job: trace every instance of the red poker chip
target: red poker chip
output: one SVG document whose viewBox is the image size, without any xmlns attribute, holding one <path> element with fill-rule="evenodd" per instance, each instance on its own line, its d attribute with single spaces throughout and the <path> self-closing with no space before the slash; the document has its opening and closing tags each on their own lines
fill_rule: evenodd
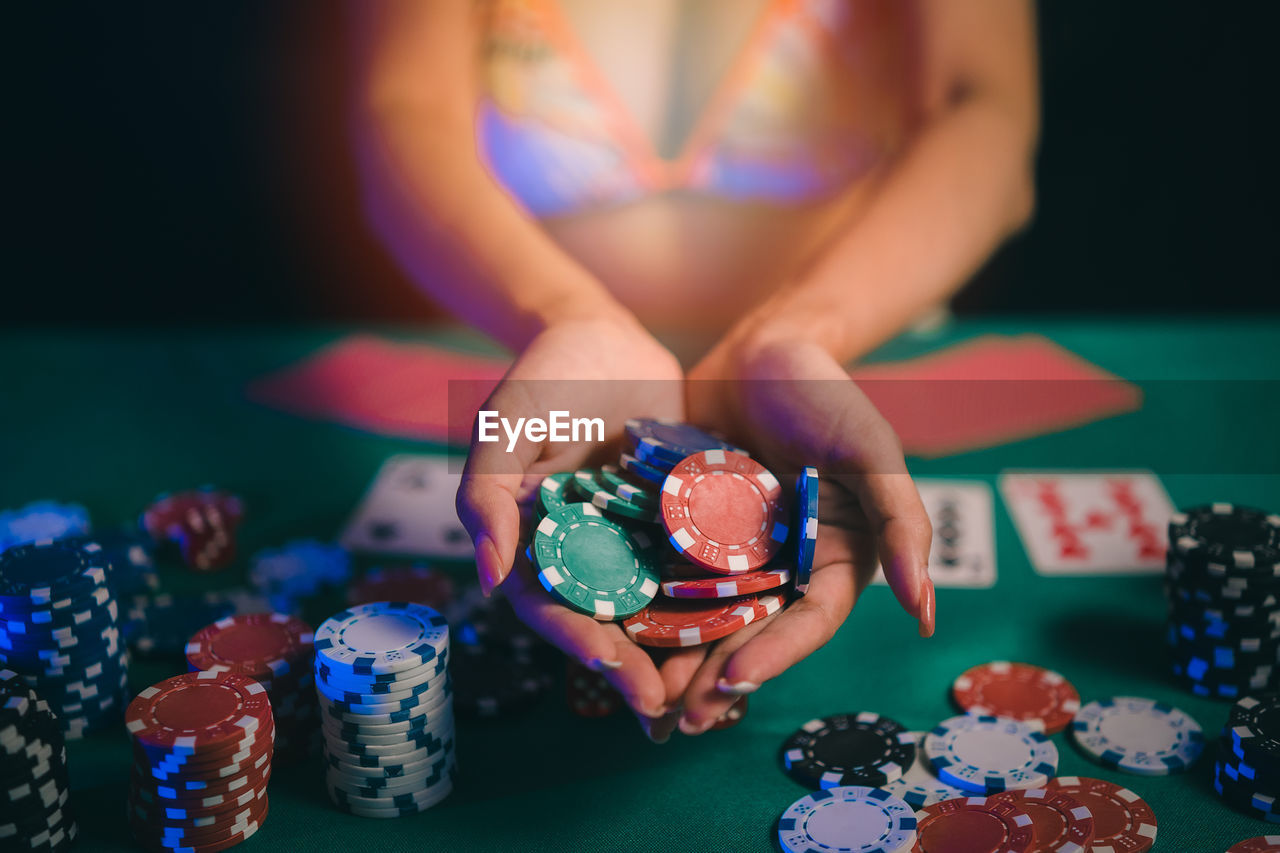
<svg viewBox="0 0 1280 853">
<path fill-rule="evenodd" d="M 271 777 L 272 763 L 268 762 L 262 767 L 219 779 L 205 780 L 192 779 L 158 780 L 146 775 L 135 765 L 131 768 L 130 775 L 134 788 L 148 791 L 155 803 L 173 803 L 177 805 L 187 804 L 196 807 L 214 797 L 233 797 L 267 782 Z M 189 788 L 190 784 L 198 787 Z"/>
<path fill-rule="evenodd" d="M 761 569 L 776 556 L 788 537 L 787 514 L 782 503 L 783 491 L 777 479 L 759 463 L 738 453 L 718 449 L 703 451 L 686 458 L 673 468 L 664 482 L 661 495 L 662 521 L 673 547 L 691 561 L 711 571 L 723 574 L 740 574 Z"/>
<path fill-rule="evenodd" d="M 241 740 L 271 721 L 271 708 L 266 690 L 253 678 L 233 673 L 192 672 L 170 678 L 144 689 L 128 706 L 125 716 L 126 728 L 135 741 L 145 747 L 171 748 L 180 744 L 190 746 L 197 750 L 212 749 Z"/>
<path fill-rule="evenodd" d="M 1135 793 L 1119 785 L 1103 780 L 1086 777 L 1073 777 L 1061 776 L 1050 780 L 1046 788 L 1051 791 L 1061 791 L 1073 797 L 1088 809 L 1094 820 L 1094 832 L 1093 849 L 1110 848 L 1128 853 L 1145 853 L 1153 846 L 1157 832 L 1157 820 L 1151 807 Z"/>
<path fill-rule="evenodd" d="M 566 669 L 566 701 L 571 711 L 578 716 L 589 718 L 599 718 L 611 715 L 624 707 L 625 703 L 621 696 L 602 674 L 594 671 L 575 659 L 568 658 Z"/>
<path fill-rule="evenodd" d="M 276 727 L 273 718 L 235 740 L 223 740 L 216 743 L 194 743 L 189 739 L 168 747 L 151 745 L 135 740 L 132 746 L 135 755 L 157 764 L 161 763 L 169 765 L 186 767 L 223 765 L 242 762 L 247 755 L 255 755 L 269 746 L 274 739 Z"/>
<path fill-rule="evenodd" d="M 1013 802 L 981 797 L 946 799 L 917 811 L 917 840 L 914 852 L 945 851 L 952 853 L 1028 853 L 1035 849 L 1036 837 L 1031 816 Z"/>
<path fill-rule="evenodd" d="M 147 507 L 142 516 L 142 524 L 151 538 L 157 542 L 173 541 L 180 547 L 184 563 L 190 568 L 199 571 L 210 571 L 227 567 L 234 562 L 236 555 L 235 533 L 243 516 L 243 505 L 239 498 L 225 491 L 202 489 L 163 496 Z"/>
<path fill-rule="evenodd" d="M 192 637 L 185 650 L 188 663 L 196 670 L 212 672 L 232 672 L 258 679 L 300 678 L 302 672 L 310 672 L 314 651 L 314 635 L 312 629 L 300 619 L 281 613 L 256 613 L 229 616 L 203 628 Z"/>
<path fill-rule="evenodd" d="M 268 812 L 267 798 L 265 798 L 253 809 L 229 816 L 225 819 L 213 821 L 195 827 L 154 819 L 146 814 L 129 810 L 130 825 L 140 840 L 154 844 L 177 845 L 184 849 L 214 844 L 241 835 L 253 826 L 260 826 Z"/>
<path fill-rule="evenodd" d="M 709 729 L 713 731 L 727 729 L 737 725 L 745 716 L 748 709 L 748 697 L 744 695 L 737 700 Z"/>
<path fill-rule="evenodd" d="M 1095 823 L 1093 816 L 1081 802 L 1062 790 L 1030 789 L 1005 791 L 989 796 L 993 800 L 1008 800 L 1031 816 L 1035 832 L 1036 850 L 1052 851 L 1067 850 L 1088 850 L 1094 837 Z"/>
<path fill-rule="evenodd" d="M 668 596 L 678 598 L 727 598 L 762 592 L 783 586 L 791 579 L 791 570 L 785 567 L 752 572 L 736 575 L 667 580 L 662 582 L 661 587 L 663 593 Z"/>
<path fill-rule="evenodd" d="M 203 802 L 186 800 L 178 801 L 160 798 L 146 787 L 135 788 L 131 792 L 131 804 L 139 814 L 144 813 L 158 820 L 171 821 L 198 821 L 205 818 L 220 819 L 253 808 L 255 804 L 265 798 L 268 781 L 264 779 L 251 788 L 231 793 L 223 797 L 214 796 L 207 798 L 215 802 Z"/>
<path fill-rule="evenodd" d="M 1009 717 L 1021 721 L 1041 724 L 1048 735 L 1066 729 L 1080 708 L 1080 697 L 1075 687 L 1057 672 L 1028 664 L 995 661 L 968 669 L 953 682 L 952 691 L 955 702 L 964 712 L 984 715 Z"/>
<path fill-rule="evenodd" d="M 734 599 L 677 599 L 658 597 L 638 613 L 624 621 L 623 625 L 629 636 L 640 645 L 659 647 L 687 647 L 700 645 L 724 638 L 759 618 L 763 618 L 768 612 L 757 596 L 746 596 Z"/>
<path fill-rule="evenodd" d="M 352 606 L 361 604 L 385 601 L 418 603 L 440 610 L 455 599 L 455 584 L 447 573 L 421 566 L 394 566 L 372 569 L 347 589 L 347 603 Z"/>
<path fill-rule="evenodd" d="M 1280 853 L 1280 835 L 1268 835 L 1255 837 L 1238 842 L 1229 848 L 1225 853 Z"/>
</svg>

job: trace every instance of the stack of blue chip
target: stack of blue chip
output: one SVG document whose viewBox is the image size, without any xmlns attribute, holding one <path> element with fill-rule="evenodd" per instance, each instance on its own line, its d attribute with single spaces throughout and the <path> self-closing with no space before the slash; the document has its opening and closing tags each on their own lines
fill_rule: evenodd
<svg viewBox="0 0 1280 853">
<path fill-rule="evenodd" d="M 62 504 L 52 501 L 44 500 L 30 503 L 16 510 L 7 510 L 0 512 L 0 552 L 17 545 L 89 534 L 90 520 L 87 509 L 77 504 Z"/>
<path fill-rule="evenodd" d="M 67 737 L 75 738 L 117 719 L 126 703 L 128 656 L 120 634 L 117 605 L 108 582 L 108 560 L 102 547 L 96 542 L 79 539 L 41 542 L 13 547 L 0 554 L 0 661 L 20 675 L 58 714 Z"/>
<path fill-rule="evenodd" d="M 276 549 L 264 550 L 254 555 L 249 574 L 252 585 L 267 597 L 275 611 L 295 615 L 300 612 L 304 600 L 319 593 L 323 587 L 343 587 L 351 576 L 351 561 L 349 553 L 340 546 L 309 539 L 291 541 Z"/>
</svg>

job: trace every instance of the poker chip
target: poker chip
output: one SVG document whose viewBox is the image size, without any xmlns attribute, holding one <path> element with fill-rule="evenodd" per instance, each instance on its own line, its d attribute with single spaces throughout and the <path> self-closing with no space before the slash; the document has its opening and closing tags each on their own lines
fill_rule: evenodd
<svg viewBox="0 0 1280 853">
<path fill-rule="evenodd" d="M 778 836 L 781 849 L 787 853 L 809 853 L 821 850 L 849 853 L 900 853 L 911 850 L 917 839 L 917 821 L 914 813 L 908 804 L 880 789 L 862 786 L 837 786 L 808 794 L 794 802 L 778 820 Z"/>
<path fill-rule="evenodd" d="M 1035 838 L 1034 850 L 1039 851 L 1067 853 L 1071 851 L 1089 851 L 1095 832 L 1095 822 L 1093 816 L 1084 805 L 1069 794 L 1060 790 L 1051 791 L 1038 788 L 1007 791 L 991 795 L 988 800 L 999 802 L 1009 802 L 1031 817 Z"/>
<path fill-rule="evenodd" d="M 352 605 L 381 601 L 401 601 L 417 603 L 439 610 L 446 608 L 455 597 L 453 578 L 444 572 L 423 566 L 396 566 L 372 569 L 352 584 L 347 591 L 347 604 Z"/>
<path fill-rule="evenodd" d="M 632 480 L 623 475 L 620 469 L 612 465 L 603 465 L 595 472 L 598 479 L 622 499 L 655 513 L 660 510 L 660 502 L 655 484 L 636 478 Z"/>
<path fill-rule="evenodd" d="M 110 568 L 103 547 L 95 541 L 75 537 L 14 546 L 0 554 L 0 661 L 14 671 L 21 672 L 25 683 L 55 710 L 64 737 L 74 739 L 117 720 L 127 692 L 129 656 L 120 640 L 119 609 L 108 582 Z"/>
<path fill-rule="evenodd" d="M 916 809 L 945 800 L 969 796 L 967 791 L 945 783 L 934 774 L 928 761 L 923 759 L 923 743 L 928 733 L 916 731 L 910 733 L 916 745 L 916 759 L 911 762 L 900 778 L 888 781 L 879 787 L 900 798 Z"/>
<path fill-rule="evenodd" d="M 311 742 L 318 721 L 312 675 L 314 652 L 312 631 L 306 623 L 287 614 L 260 613 L 229 616 L 203 628 L 192 637 L 185 650 L 187 661 L 192 670 L 211 672 L 233 672 L 251 677 L 266 689 L 274 717 L 277 739 L 273 760 L 279 765 L 304 759 L 309 755 Z"/>
<path fill-rule="evenodd" d="M 916 759 L 916 739 L 899 722 L 872 712 L 860 712 L 853 714 L 839 714 L 807 721 L 783 743 L 778 756 L 784 770 L 795 781 L 812 788 L 834 788 L 847 785 L 866 785 L 879 787 L 899 779 Z"/>
<path fill-rule="evenodd" d="M 1044 787 L 1052 793 L 1066 793 L 1086 808 L 1093 817 L 1095 830 L 1092 850 L 1111 850 L 1129 853 L 1146 853 L 1154 844 L 1157 833 L 1156 817 L 1149 805 L 1133 791 L 1107 781 L 1085 777 L 1063 776 L 1052 780 Z"/>
<path fill-rule="evenodd" d="M 599 718 L 609 716 L 625 707 L 625 702 L 620 694 L 615 690 L 602 673 L 596 672 L 572 657 L 566 658 L 565 695 L 568 708 L 577 716 L 588 718 Z"/>
<path fill-rule="evenodd" d="M 625 426 L 628 446 L 634 449 L 638 458 L 652 457 L 666 461 L 673 465 L 698 452 L 713 449 L 732 451 L 746 456 L 747 452 L 731 444 L 719 436 L 691 424 L 667 419 L 636 418 L 627 420 Z"/>
<path fill-rule="evenodd" d="M 269 600 L 274 611 L 297 614 L 305 601 L 327 588 L 345 587 L 351 575 L 351 559 L 349 553 L 339 545 L 311 539 L 291 540 L 278 548 L 262 550 L 252 556 L 249 574 L 250 584 Z"/>
<path fill-rule="evenodd" d="M 200 489 L 161 495 L 146 508 L 139 524 L 156 543 L 173 543 L 179 548 L 184 563 L 192 570 L 203 572 L 224 569 L 236 561 L 236 533 L 243 516 L 243 505 L 238 497 L 227 492 L 207 487 Z"/>
<path fill-rule="evenodd" d="M 918 814 L 918 849 L 924 852 L 967 849 L 987 851 L 985 853 L 1029 853 L 1033 850 L 1048 849 L 1035 846 L 1037 839 L 1032 817 L 1015 801 L 993 797 L 969 797 L 946 800 L 924 807 Z"/>
<path fill-rule="evenodd" d="M 1058 749 L 1041 730 L 1024 722 L 1004 718 L 966 714 L 945 720 L 928 733 L 925 743 L 925 753 L 938 777 L 948 783 L 972 793 L 989 794 L 1009 789 L 1041 788 L 1057 773 Z"/>
<path fill-rule="evenodd" d="M 71 805 L 63 727 L 49 703 L 28 686 L 15 671 L 0 668 L 0 776 L 6 796 L 0 800 L 0 838 L 6 849 L 43 849 L 59 851 L 69 848 L 77 833 L 74 811 Z"/>
<path fill-rule="evenodd" d="M 600 477 L 597 469 L 580 469 L 574 473 L 573 486 L 585 501 L 611 515 L 636 521 L 654 523 L 658 522 L 658 514 L 654 505 L 645 505 L 622 497 Z"/>
<path fill-rule="evenodd" d="M 90 534 L 91 525 L 89 513 L 82 505 L 42 500 L 29 503 L 17 509 L 0 511 L 0 553 L 15 546 Z"/>
<path fill-rule="evenodd" d="M 728 575 L 758 570 L 774 558 L 789 536 L 786 516 L 780 503 L 781 487 L 776 478 L 760 464 L 743 455 L 724 450 L 706 450 L 688 457 L 674 467 L 663 483 L 662 498 L 662 520 L 672 546 L 692 562 L 709 570 Z"/>
<path fill-rule="evenodd" d="M 526 710 L 536 704 L 549 689 L 551 681 L 548 675 L 527 652 L 499 650 L 481 646 L 459 646 L 455 647 L 452 669 L 455 680 L 455 703 L 460 714 L 479 717 L 496 717 Z"/>
<path fill-rule="evenodd" d="M 1225 853 L 1280 853 L 1280 835 L 1265 835 L 1242 840 L 1232 845 Z"/>
<path fill-rule="evenodd" d="M 817 469 L 811 466 L 804 468 L 797 480 L 795 513 L 796 513 L 795 527 L 797 534 L 795 564 L 796 562 L 795 585 L 796 592 L 801 595 L 805 594 L 809 588 L 815 554 L 818 528 L 818 492 L 819 478 Z"/>
<path fill-rule="evenodd" d="M 382 602 L 355 606 L 330 617 L 315 631 L 315 648 L 317 661 L 337 672 L 356 676 L 398 673 L 430 663 L 448 648 L 448 623 L 440 613 L 424 605 L 400 602 Z"/>
<path fill-rule="evenodd" d="M 237 611 L 236 599 L 222 593 L 208 592 L 195 594 L 158 593 L 137 595 L 129 602 L 122 617 L 122 630 L 130 648 L 140 658 L 180 658 L 190 637 L 205 626 L 231 615 Z"/>
<path fill-rule="evenodd" d="M 1223 575 L 1261 573 L 1273 576 L 1280 561 L 1280 515 L 1269 514 L 1261 510 L 1224 503 L 1212 503 L 1173 514 L 1169 523 L 1170 547 L 1185 560 L 1204 561 L 1211 573 Z"/>
<path fill-rule="evenodd" d="M 622 469 L 643 480 L 659 486 L 663 484 L 670 468 L 659 467 L 640 460 L 630 454 L 622 453 L 620 457 L 620 465 Z"/>
<path fill-rule="evenodd" d="M 1041 726 L 1046 733 L 1053 734 L 1066 728 L 1080 707 L 1079 695 L 1073 685 L 1057 672 L 1032 665 L 1005 661 L 994 661 L 968 669 L 952 683 L 952 695 L 957 705 L 965 712 L 978 715 L 1006 717 Z"/>
<path fill-rule="evenodd" d="M 541 585 L 562 603 L 602 621 L 622 619 L 638 612 L 653 600 L 659 589 L 653 544 L 642 532 L 628 529 L 603 516 L 598 508 L 589 504 L 571 504 L 549 513 L 534 530 L 532 553 Z"/>
<path fill-rule="evenodd" d="M 1202 729 L 1196 721 L 1180 709 L 1145 698 L 1122 696 L 1086 704 L 1077 714 L 1071 726 L 1072 738 L 1085 754 L 1107 767 L 1141 775 L 1165 775 L 1186 770 L 1199 757 L 1204 745 Z"/>
<path fill-rule="evenodd" d="M 623 626 L 630 638 L 640 645 L 667 648 L 696 646 L 722 639 L 758 619 L 768 615 L 764 605 L 756 595 L 729 599 L 684 599 L 658 598 L 642 610 L 624 621 Z"/>
<path fill-rule="evenodd" d="M 543 516 L 574 501 L 566 493 L 566 487 L 573 478 L 573 472 L 558 472 L 547 476 L 541 482 L 538 494 L 538 501 Z"/>
<path fill-rule="evenodd" d="M 454 766 L 454 691 L 447 664 L 464 647 L 450 647 L 448 622 L 439 612 L 423 604 L 385 601 L 357 605 L 332 616 L 315 631 L 314 693 L 320 710 L 326 785 L 332 802 L 340 809 L 359 816 L 390 817 L 415 813 L 442 801 L 452 789 Z"/>
<path fill-rule="evenodd" d="M 735 701 L 716 721 L 708 731 L 718 731 L 734 727 L 744 719 L 749 707 L 748 697 L 744 695 Z"/>
<path fill-rule="evenodd" d="M 791 579 L 791 571 L 787 568 L 776 568 L 736 575 L 674 579 L 663 581 L 661 587 L 663 594 L 677 598 L 729 598 L 761 592 L 783 586 Z"/>
<path fill-rule="evenodd" d="M 124 718 L 132 741 L 133 764 L 130 773 L 128 802 L 130 826 L 138 843 L 146 849 L 222 850 L 251 836 L 265 819 L 268 807 L 267 788 L 271 775 L 275 725 L 266 689 L 250 676 L 227 669 L 219 671 L 196 671 L 164 680 L 143 690 L 129 705 Z M 203 639 L 200 654 L 208 656 L 209 637 Z M 221 658 L 236 644 L 224 644 Z"/>
</svg>

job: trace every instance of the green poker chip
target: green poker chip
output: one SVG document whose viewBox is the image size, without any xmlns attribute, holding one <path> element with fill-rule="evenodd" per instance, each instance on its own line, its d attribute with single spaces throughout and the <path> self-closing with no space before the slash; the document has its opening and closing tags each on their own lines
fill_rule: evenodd
<svg viewBox="0 0 1280 853">
<path fill-rule="evenodd" d="M 535 505 L 535 513 L 538 518 L 543 517 L 550 512 L 563 507 L 573 501 L 572 495 L 567 494 L 566 485 L 571 481 L 573 476 L 572 472 L 558 472 L 550 475 L 543 479 L 539 489 L 538 499 Z"/>
<path fill-rule="evenodd" d="M 660 523 L 660 513 L 657 508 L 632 501 L 623 498 L 604 481 L 596 469 L 581 469 L 573 473 L 573 487 L 586 501 L 612 515 L 630 520 L 654 523 Z"/>
<path fill-rule="evenodd" d="M 540 583 L 553 596 L 568 606 L 602 621 L 615 621 L 634 615 L 650 603 L 659 591 L 656 542 L 640 531 L 629 530 L 605 516 L 599 508 L 590 504 L 571 504 L 550 512 L 536 527 L 532 544 L 532 554 Z"/>
<path fill-rule="evenodd" d="M 616 466 L 610 465 L 603 465 L 597 472 L 597 479 L 601 484 L 606 486 L 620 498 L 645 508 L 651 508 L 656 514 L 660 509 L 660 500 L 655 489 L 642 487 L 624 477 Z"/>
</svg>

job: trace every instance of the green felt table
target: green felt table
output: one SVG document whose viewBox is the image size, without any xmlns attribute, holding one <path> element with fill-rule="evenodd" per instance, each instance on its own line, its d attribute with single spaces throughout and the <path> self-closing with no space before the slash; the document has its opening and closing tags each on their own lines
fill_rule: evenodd
<svg viewBox="0 0 1280 853">
<path fill-rule="evenodd" d="M 771 849 L 777 816 L 804 791 L 780 773 L 774 753 L 787 734 L 811 717 L 848 710 L 875 710 L 921 730 L 952 714 L 947 686 L 966 667 L 991 659 L 1023 659 L 1062 671 L 1087 700 L 1118 694 L 1149 696 L 1177 704 L 1196 717 L 1211 737 L 1224 721 L 1228 705 L 1183 694 L 1167 678 L 1162 640 L 1164 606 L 1158 577 L 1049 578 L 1033 572 L 1009 517 L 997 500 L 998 584 L 989 590 L 939 590 L 936 637 L 924 641 L 884 587 L 872 587 L 831 643 L 757 693 L 745 722 L 727 731 L 652 745 L 628 715 L 585 721 L 569 714 L 557 688 L 525 716 L 458 725 L 459 781 L 451 798 L 426 814 L 386 822 L 347 816 L 330 807 L 318 762 L 279 770 L 270 784 L 270 818 L 244 849 L 317 850 L 723 851 Z M 10 331 L 0 343 L 0 507 L 45 497 L 83 502 L 100 524 L 128 520 L 157 492 L 212 482 L 237 491 L 251 508 L 242 539 L 245 553 L 298 536 L 333 537 L 385 456 L 426 447 L 296 418 L 243 401 L 243 384 L 353 330 Z M 932 336 L 899 338 L 876 355 L 898 359 L 986 332 L 1039 332 L 1110 371 L 1143 384 L 1144 409 L 1066 432 L 948 458 L 909 461 L 916 475 L 979 477 L 993 483 L 999 470 L 1014 467 L 1151 467 L 1160 473 L 1176 505 L 1215 499 L 1280 507 L 1274 385 L 1280 369 L 1280 323 L 1258 321 L 1128 322 L 1009 320 L 956 324 Z M 1267 825 L 1229 810 L 1212 794 L 1207 761 L 1186 775 L 1154 778 L 1123 775 L 1091 764 L 1058 734 L 1061 773 L 1098 776 L 1130 786 L 1150 802 L 1159 819 L 1158 850 L 1220 851 L 1236 840 L 1266 832 Z M 123 813 L 129 754 L 122 729 L 72 743 L 69 753 L 82 850 L 132 850 Z M 402 338 L 435 338 L 466 349 L 478 344 L 459 332 L 378 329 Z M 130 675 L 135 690 L 172 673 L 160 664 L 137 664 Z M 315 621 L 338 607 L 322 600 L 306 614 Z M 165 582 L 186 589 L 200 581 L 177 572 Z M 244 569 L 234 568 L 217 583 L 237 583 Z"/>
</svg>

